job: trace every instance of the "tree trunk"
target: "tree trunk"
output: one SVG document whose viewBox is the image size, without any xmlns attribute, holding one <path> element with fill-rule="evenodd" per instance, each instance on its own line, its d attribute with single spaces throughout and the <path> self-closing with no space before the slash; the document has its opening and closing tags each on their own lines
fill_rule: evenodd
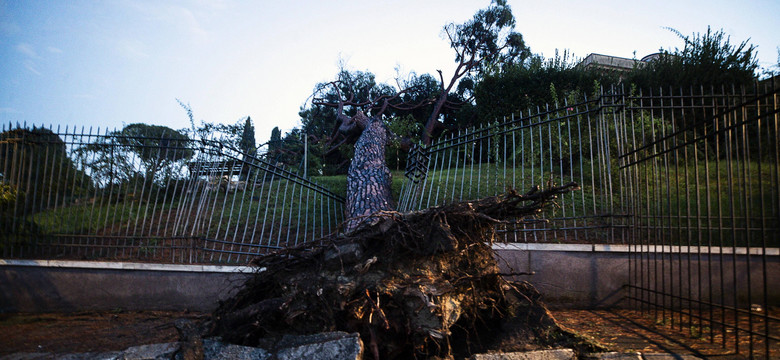
<svg viewBox="0 0 780 360">
<path fill-rule="evenodd" d="M 446 93 L 442 93 L 434 104 L 434 109 L 428 119 L 425 125 L 422 138 L 423 145 L 427 146 L 430 145 L 433 139 L 433 133 L 436 128 L 436 125 L 439 124 L 438 118 L 445 103 L 447 98 Z"/>
<path fill-rule="evenodd" d="M 364 125 L 364 129 L 355 145 L 354 155 L 347 176 L 346 216 L 347 220 L 345 232 L 349 233 L 356 229 L 361 223 L 371 221 L 371 215 L 378 211 L 394 210 L 395 205 L 392 198 L 390 187 L 391 183 L 391 174 L 385 160 L 385 147 L 387 143 L 387 131 L 382 121 L 374 117 L 368 118 L 361 113 L 354 117 L 353 121 Z"/>
</svg>

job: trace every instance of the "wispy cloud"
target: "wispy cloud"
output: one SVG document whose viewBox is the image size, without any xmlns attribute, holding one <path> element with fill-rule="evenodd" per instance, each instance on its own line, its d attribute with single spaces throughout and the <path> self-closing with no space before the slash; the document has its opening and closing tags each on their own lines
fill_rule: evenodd
<svg viewBox="0 0 780 360">
<path fill-rule="evenodd" d="M 41 58 L 40 57 L 37 53 L 34 48 L 31 44 L 24 43 L 20 43 L 15 47 L 18 52 L 31 58 L 37 59 Z"/>
<path fill-rule="evenodd" d="M 48 46 L 47 49 L 50 53 L 54 53 L 58 54 L 64 52 L 60 49 L 52 46 Z"/>
<path fill-rule="evenodd" d="M 213 15 L 215 12 L 223 10 L 229 7 L 230 1 L 209 1 L 201 0 L 190 3 L 189 7 L 166 4 L 167 3 L 127 1 L 124 2 L 125 6 L 133 9 L 160 23 L 166 23 L 173 27 L 179 32 L 191 38 L 196 41 L 207 41 L 212 39 L 212 35 L 202 24 L 201 20 Z"/>
<path fill-rule="evenodd" d="M 130 39 L 122 40 L 117 43 L 117 50 L 124 56 L 132 60 L 143 60 L 149 58 L 150 56 L 146 51 L 146 45 L 142 42 L 138 40 Z"/>
<path fill-rule="evenodd" d="M 27 60 L 23 62 L 24 67 L 28 70 L 36 75 L 41 76 L 42 76 L 42 73 L 41 72 L 37 70 L 34 63 L 30 60 Z"/>
<path fill-rule="evenodd" d="M 178 20 L 178 24 L 185 32 L 199 40 L 208 40 L 210 35 L 208 31 L 203 28 L 194 13 L 186 8 L 173 6 L 175 7 L 171 7 L 171 11 Z"/>
</svg>

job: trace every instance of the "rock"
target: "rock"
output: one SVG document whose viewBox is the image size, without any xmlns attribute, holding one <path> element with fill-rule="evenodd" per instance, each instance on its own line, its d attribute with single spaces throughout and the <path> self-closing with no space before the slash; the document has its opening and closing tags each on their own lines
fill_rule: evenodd
<svg viewBox="0 0 780 360">
<path fill-rule="evenodd" d="M 648 360 L 702 360 L 702 358 L 692 355 L 678 354 L 656 353 L 643 353 L 641 358 Z"/>
<path fill-rule="evenodd" d="M 285 336 L 277 345 L 276 359 L 281 360 L 305 359 L 314 360 L 358 360 L 362 359 L 363 351 L 363 345 L 358 333 L 333 332 L 310 335 L 298 336 Z"/>
<path fill-rule="evenodd" d="M 221 342 L 216 338 L 201 339 L 203 359 L 208 360 L 264 360 L 268 359 L 283 360 L 303 359 L 318 360 L 361 360 L 363 353 L 363 345 L 358 333 L 334 332 L 319 333 L 319 334 L 296 336 L 286 336 L 269 347 L 275 350 L 271 351 L 262 348 L 236 345 Z M 0 360 L 41 360 L 45 359 L 66 360 L 144 360 L 185 359 L 181 351 L 182 343 L 174 342 L 170 343 L 144 345 L 129 348 L 123 351 L 99 353 L 56 354 L 48 353 L 20 353 L 2 356 Z"/>
<path fill-rule="evenodd" d="M 469 359 L 474 360 L 572 360 L 576 359 L 575 352 L 571 349 L 557 349 L 555 350 L 543 350 L 523 352 L 500 353 L 484 354 L 478 354 L 474 355 Z"/>
<path fill-rule="evenodd" d="M 638 352 L 630 353 L 608 352 L 601 353 L 596 353 L 586 354 L 582 357 L 586 360 L 642 360 L 642 355 Z"/>
<path fill-rule="evenodd" d="M 104 353 L 87 353 L 71 354 L 59 355 L 51 357 L 47 357 L 46 359 L 64 360 L 124 360 L 123 352 L 108 352 Z"/>
<path fill-rule="evenodd" d="M 179 319 L 175 321 L 174 325 L 178 332 L 181 341 L 180 346 L 180 350 L 176 357 L 185 360 L 204 360 L 203 347 L 200 335 L 200 332 L 195 323 L 187 319 Z"/>
<path fill-rule="evenodd" d="M 0 360 L 31 360 L 46 359 L 50 359 L 54 356 L 50 353 L 46 353 L 43 352 L 39 353 L 18 353 L 0 356 Z"/>
<path fill-rule="evenodd" d="M 202 339 L 204 359 L 209 360 L 263 360 L 271 358 L 271 353 L 265 350 L 266 349 L 223 343 L 215 339 Z"/>
<path fill-rule="evenodd" d="M 171 359 L 180 348 L 180 344 L 177 342 L 173 342 L 167 343 L 145 345 L 130 347 L 124 351 L 121 358 L 128 360 L 154 360 Z"/>
</svg>

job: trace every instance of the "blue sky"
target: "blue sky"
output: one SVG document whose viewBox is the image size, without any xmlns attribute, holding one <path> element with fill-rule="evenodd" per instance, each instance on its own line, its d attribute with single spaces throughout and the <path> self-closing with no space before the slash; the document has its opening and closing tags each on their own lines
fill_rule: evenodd
<svg viewBox="0 0 780 360">
<path fill-rule="evenodd" d="M 396 66 L 404 72 L 433 73 L 440 68 L 447 74 L 454 67 L 454 55 L 440 32 L 447 22 L 461 23 L 490 2 L 469 0 L 326 1 L 249 1 L 225 0 L 161 1 L 106 0 L 36 1 L 0 0 L 0 123 L 20 122 L 114 129 L 137 121 L 179 128 L 190 127 L 185 113 L 176 102 L 177 98 L 191 105 L 197 120 L 232 123 L 249 114 L 255 122 L 258 143 L 267 140 L 274 125 L 286 131 L 300 124 L 297 113 L 317 82 L 331 80 L 337 71 L 340 57 L 354 70 L 370 70 L 381 81 L 393 82 Z M 760 65 L 767 67 L 777 64 L 780 45 L 780 1 L 682 1 L 540 1 L 508 0 L 517 19 L 516 31 L 521 32 L 533 52 L 552 57 L 556 49 L 567 50 L 581 58 L 592 52 L 632 58 L 683 45 L 680 39 L 662 27 L 672 27 L 685 34 L 723 28 L 735 43 L 748 39 L 758 47 Z"/>
</svg>

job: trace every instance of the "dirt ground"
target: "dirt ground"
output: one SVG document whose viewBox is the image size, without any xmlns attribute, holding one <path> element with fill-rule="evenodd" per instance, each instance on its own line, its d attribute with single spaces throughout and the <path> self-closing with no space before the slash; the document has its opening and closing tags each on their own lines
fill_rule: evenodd
<svg viewBox="0 0 780 360">
<path fill-rule="evenodd" d="M 113 312 L 95 312 L 28 314 L 16 313 L 0 314 L 0 356 L 21 352 L 73 353 L 92 352 L 102 352 L 122 350 L 132 346 L 178 341 L 179 337 L 173 321 L 182 318 L 197 320 L 204 318 L 206 314 L 189 312 L 149 311 L 131 312 L 115 311 Z"/>
<path fill-rule="evenodd" d="M 558 310 L 552 311 L 557 321 L 563 326 L 595 340 L 614 351 L 625 352 L 660 353 L 689 354 L 708 359 L 748 359 L 746 355 L 749 351 L 749 336 L 742 330 L 739 336 L 740 354 L 734 353 L 734 344 L 735 338 L 731 329 L 727 329 L 727 347 L 723 347 L 723 340 L 716 328 L 711 334 L 706 326 L 703 332 L 699 332 L 699 324 L 695 319 L 692 324 L 689 319 L 668 313 L 663 323 L 652 313 L 645 313 L 635 310 Z M 753 349 L 754 359 L 765 359 L 765 345 L 762 338 L 755 336 Z M 780 343 L 772 340 L 769 345 L 771 359 L 780 359 Z M 764 331 L 758 318 L 754 323 L 754 331 L 760 334 Z M 770 329 L 772 334 L 777 334 L 780 329 L 780 325 L 775 321 Z M 741 319 L 741 327 L 747 329 L 746 319 Z M 776 311 L 770 311 L 770 316 L 777 317 Z M 674 324 L 671 320 L 674 315 Z"/>
<path fill-rule="evenodd" d="M 30 314 L 14 313 L 0 314 L 0 356 L 21 352 L 75 353 L 82 352 L 99 352 L 120 350 L 137 345 L 178 341 L 178 334 L 173 324 L 176 319 L 186 318 L 197 321 L 206 318 L 208 314 L 190 312 L 148 311 L 132 312 L 126 311 L 96 312 Z M 689 332 L 669 329 L 669 325 L 659 324 L 636 311 L 626 310 L 554 310 L 552 315 L 565 327 L 592 338 L 614 351 L 627 352 L 692 354 L 705 358 L 740 359 L 745 357 L 735 355 L 718 344 L 712 344 L 703 337 L 692 336 Z M 772 358 L 780 357 L 780 345 L 771 343 Z"/>
</svg>

